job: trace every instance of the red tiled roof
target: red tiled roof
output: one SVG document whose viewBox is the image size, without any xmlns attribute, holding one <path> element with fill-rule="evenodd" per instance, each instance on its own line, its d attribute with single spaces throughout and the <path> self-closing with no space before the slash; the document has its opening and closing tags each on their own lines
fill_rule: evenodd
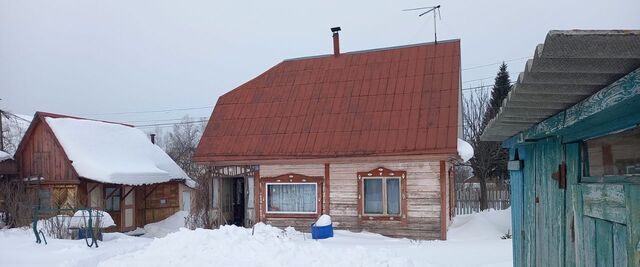
<svg viewBox="0 0 640 267">
<path fill-rule="evenodd" d="M 332 55 L 286 60 L 219 98 L 193 159 L 200 162 L 257 162 L 261 160 L 396 155 L 456 154 L 459 121 L 458 117 L 460 90 L 460 40 L 442 42 L 347 53 L 336 57 Z"/>
</svg>

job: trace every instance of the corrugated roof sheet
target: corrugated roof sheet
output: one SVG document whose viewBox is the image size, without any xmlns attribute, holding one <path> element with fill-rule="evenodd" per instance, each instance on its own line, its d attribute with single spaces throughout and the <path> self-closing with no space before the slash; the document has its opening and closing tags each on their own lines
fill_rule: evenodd
<svg viewBox="0 0 640 267">
<path fill-rule="evenodd" d="M 246 83 L 219 98 L 193 159 L 202 162 L 238 161 L 249 162 L 271 159 L 341 157 L 383 155 L 456 154 L 459 123 L 460 71 L 460 40 L 441 42 L 346 53 L 336 57 L 332 55 L 286 60 Z"/>
<path fill-rule="evenodd" d="M 486 141 L 502 141 L 521 132 L 570 107 L 590 96 L 627 74 L 640 67 L 640 30 L 568 30 L 566 31 L 551 31 L 547 34 L 544 44 L 540 44 L 536 47 L 533 58 L 528 61 L 523 72 L 519 76 L 517 81 L 512 88 L 495 118 L 491 120 L 481 138 Z"/>
</svg>

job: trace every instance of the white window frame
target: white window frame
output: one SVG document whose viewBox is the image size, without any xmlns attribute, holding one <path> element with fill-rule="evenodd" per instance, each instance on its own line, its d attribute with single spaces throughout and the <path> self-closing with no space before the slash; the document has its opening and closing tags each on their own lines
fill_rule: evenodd
<svg viewBox="0 0 640 267">
<path fill-rule="evenodd" d="M 402 208 L 402 200 L 403 202 L 402 195 L 403 190 L 402 181 L 402 176 L 368 176 L 366 177 L 362 177 L 362 186 L 361 190 L 362 194 L 362 215 L 371 217 L 380 216 L 400 217 L 403 215 Z M 365 181 L 369 179 L 382 179 L 382 190 L 383 198 L 382 196 L 383 213 L 366 213 L 365 204 L 366 200 L 365 196 L 366 192 L 364 187 L 365 185 Z M 397 214 L 388 214 L 387 201 L 388 203 L 387 196 L 387 179 L 397 179 L 399 182 L 398 190 L 399 198 L 400 212 Z"/>
<path fill-rule="evenodd" d="M 266 213 L 271 214 L 318 214 L 318 184 L 314 182 L 269 182 L 265 184 L 265 199 L 266 197 L 265 205 L 265 209 Z M 268 193 L 270 185 L 313 185 L 315 190 L 314 198 L 315 206 L 315 211 L 311 212 L 302 212 L 280 211 L 269 211 L 269 193 Z"/>
</svg>

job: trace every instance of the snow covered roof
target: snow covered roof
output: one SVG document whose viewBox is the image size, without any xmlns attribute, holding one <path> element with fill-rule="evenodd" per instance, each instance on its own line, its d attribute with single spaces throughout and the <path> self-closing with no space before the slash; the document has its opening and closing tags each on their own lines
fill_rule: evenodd
<svg viewBox="0 0 640 267">
<path fill-rule="evenodd" d="M 151 143 L 145 134 L 140 130 L 128 125 L 76 118 L 61 117 L 63 118 L 45 117 L 46 122 L 50 127 L 61 145 L 79 176 L 100 182 L 118 184 L 136 185 L 160 183 L 178 179 L 185 179 L 188 185 L 194 183 L 180 167 L 159 147 Z"/>
<path fill-rule="evenodd" d="M 472 146 L 467 142 L 466 141 L 459 138 L 458 137 L 457 146 L 457 151 L 463 162 L 466 162 L 471 159 L 474 155 L 474 150 Z"/>
<path fill-rule="evenodd" d="M 0 162 L 11 159 L 13 159 L 13 157 L 8 153 L 4 151 L 0 151 Z"/>
</svg>

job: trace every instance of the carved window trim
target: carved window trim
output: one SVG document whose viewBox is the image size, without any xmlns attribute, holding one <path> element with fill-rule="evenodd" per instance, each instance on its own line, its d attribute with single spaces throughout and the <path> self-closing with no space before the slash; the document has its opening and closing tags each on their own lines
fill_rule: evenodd
<svg viewBox="0 0 640 267">
<path fill-rule="evenodd" d="M 379 167 L 366 172 L 357 172 L 357 181 L 358 193 L 357 197 L 358 203 L 357 210 L 358 208 L 358 223 L 362 223 L 366 221 L 396 221 L 405 224 L 407 223 L 408 212 L 407 197 L 407 178 L 406 171 L 395 171 L 383 167 Z M 364 180 L 368 177 L 381 177 L 385 178 L 400 177 L 400 206 L 401 210 L 399 215 L 391 215 L 383 214 L 379 215 L 375 214 L 365 214 L 364 209 Z"/>
<path fill-rule="evenodd" d="M 260 177 L 260 192 L 259 196 L 260 200 L 260 213 L 262 218 L 292 218 L 315 219 L 319 217 L 322 213 L 323 205 L 323 186 L 324 178 L 320 176 L 309 176 L 293 173 L 289 173 L 273 177 Z M 307 183 L 316 185 L 316 213 L 301 213 L 267 212 L 267 184 L 303 184 Z"/>
</svg>

